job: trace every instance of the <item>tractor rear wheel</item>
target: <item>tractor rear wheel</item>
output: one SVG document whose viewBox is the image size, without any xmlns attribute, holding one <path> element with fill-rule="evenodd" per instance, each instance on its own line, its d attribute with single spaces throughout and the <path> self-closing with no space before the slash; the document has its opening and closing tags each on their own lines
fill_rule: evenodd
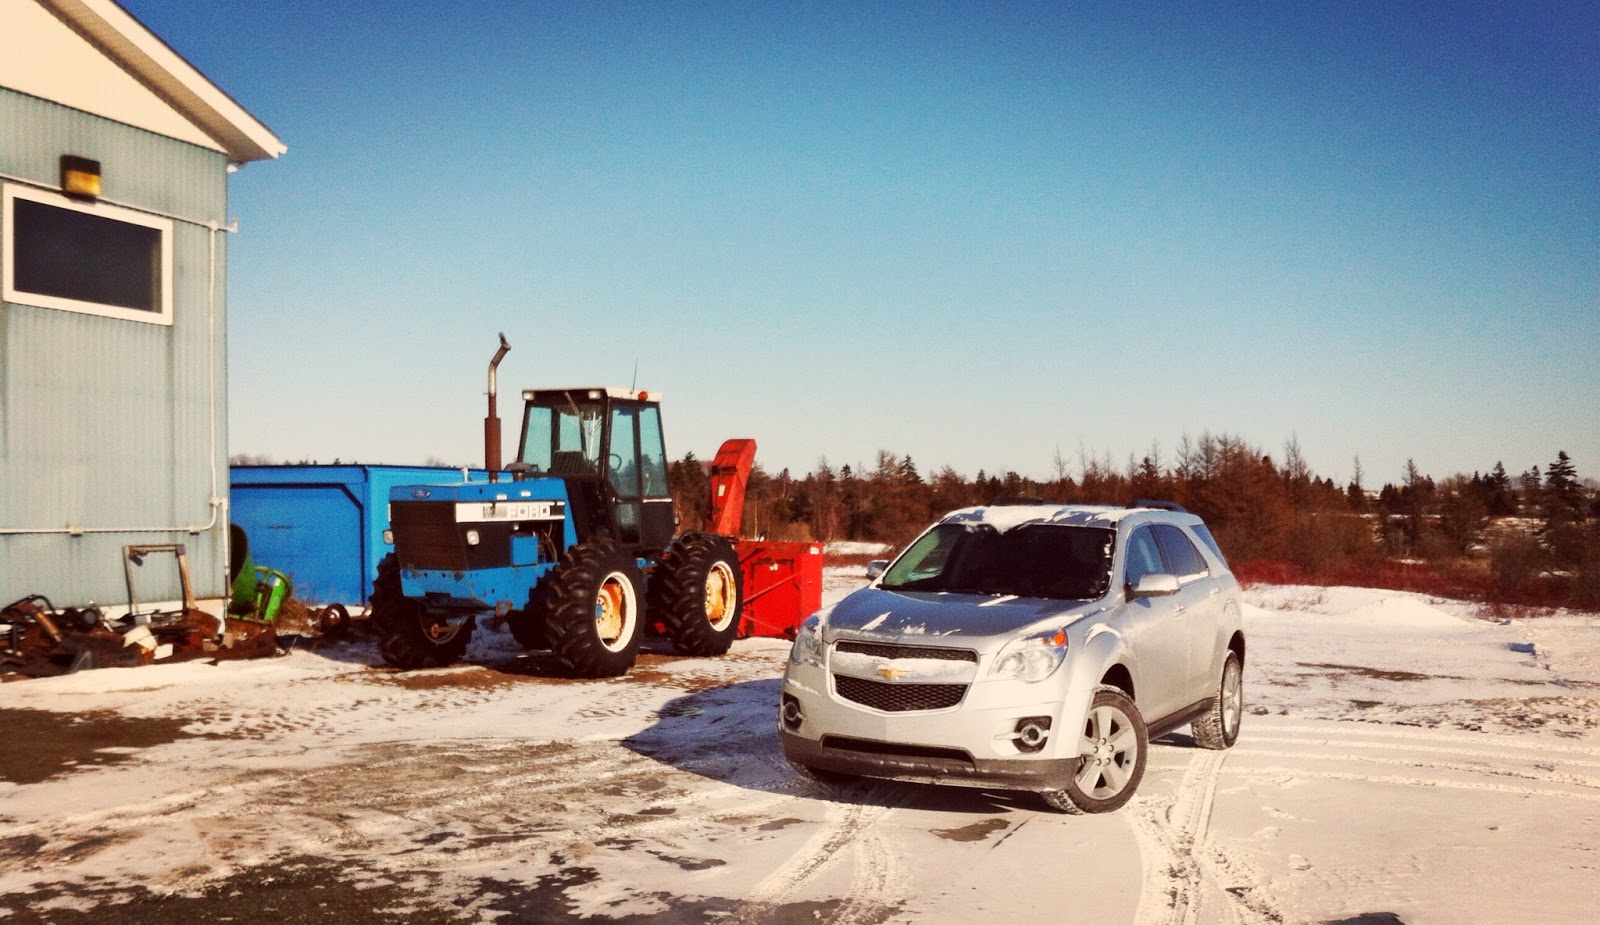
<svg viewBox="0 0 1600 925">
<path fill-rule="evenodd" d="M 664 624 L 676 650 L 681 654 L 695 656 L 713 656 L 725 654 L 738 633 L 743 601 L 743 577 L 737 553 L 728 538 L 708 533 L 690 533 L 675 540 L 656 569 L 651 584 L 652 616 Z"/>
<path fill-rule="evenodd" d="M 643 577 L 635 559 L 614 543 L 603 541 L 573 546 L 563 558 L 561 563 L 538 583 L 530 609 L 535 622 L 542 625 L 554 654 L 573 675 L 579 677 L 607 677 L 625 674 L 634 663 L 643 633 Z"/>
<path fill-rule="evenodd" d="M 377 638 L 381 655 L 390 664 L 403 669 L 435 668 L 452 664 L 464 655 L 476 622 L 472 614 L 442 615 L 431 612 L 418 601 L 404 596 L 401 586 L 400 571 L 394 555 L 390 554 L 380 562 L 371 602 L 370 623 Z"/>
</svg>

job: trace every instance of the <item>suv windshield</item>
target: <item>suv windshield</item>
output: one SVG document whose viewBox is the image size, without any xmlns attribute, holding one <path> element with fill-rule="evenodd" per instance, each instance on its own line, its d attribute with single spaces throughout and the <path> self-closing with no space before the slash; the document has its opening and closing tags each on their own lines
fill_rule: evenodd
<svg viewBox="0 0 1600 925">
<path fill-rule="evenodd" d="M 1026 525 L 1001 533 L 989 525 L 940 524 L 916 541 L 885 574 L 880 586 L 885 590 L 971 593 L 1082 600 L 1099 599 L 1109 588 L 1115 532 L 1109 529 L 1059 525 Z"/>
</svg>

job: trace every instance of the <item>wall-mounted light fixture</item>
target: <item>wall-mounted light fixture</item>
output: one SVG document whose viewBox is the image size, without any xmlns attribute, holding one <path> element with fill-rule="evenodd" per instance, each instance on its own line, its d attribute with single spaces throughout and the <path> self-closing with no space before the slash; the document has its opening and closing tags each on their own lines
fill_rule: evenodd
<svg viewBox="0 0 1600 925">
<path fill-rule="evenodd" d="M 97 161 L 73 155 L 62 155 L 60 159 L 61 187 L 66 196 L 91 201 L 97 200 L 101 193 L 101 164 Z"/>
</svg>

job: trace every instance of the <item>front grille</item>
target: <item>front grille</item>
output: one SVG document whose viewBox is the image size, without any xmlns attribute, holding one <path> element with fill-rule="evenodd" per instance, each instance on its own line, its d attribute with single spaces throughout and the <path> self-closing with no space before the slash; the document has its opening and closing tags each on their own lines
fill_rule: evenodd
<svg viewBox="0 0 1600 925">
<path fill-rule="evenodd" d="M 885 712 L 903 712 L 945 709 L 959 704 L 968 688 L 965 684 L 886 683 L 841 675 L 834 675 L 835 691 L 846 700 Z"/>
<path fill-rule="evenodd" d="M 390 503 L 391 525 L 394 534 L 397 560 L 401 569 L 466 570 L 468 563 L 455 521 L 455 505 L 448 501 L 395 501 Z"/>
<path fill-rule="evenodd" d="M 977 662 L 977 653 L 972 650 L 955 648 L 884 644 L 851 640 L 843 640 L 836 643 L 836 651 L 856 653 L 889 659 L 929 659 Z"/>
</svg>

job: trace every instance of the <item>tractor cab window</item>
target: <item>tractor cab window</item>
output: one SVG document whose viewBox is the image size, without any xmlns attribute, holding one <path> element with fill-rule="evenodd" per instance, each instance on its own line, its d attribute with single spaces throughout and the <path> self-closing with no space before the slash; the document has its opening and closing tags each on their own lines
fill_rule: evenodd
<svg viewBox="0 0 1600 925">
<path fill-rule="evenodd" d="M 627 405 L 613 405 L 612 414 L 608 476 L 619 497 L 636 498 L 641 496 L 637 434 L 637 408 Z"/>
<path fill-rule="evenodd" d="M 533 474 L 574 475 L 599 475 L 603 404 L 595 401 L 579 402 L 566 395 L 565 400 L 552 405 L 532 405 L 528 406 L 521 461 L 531 466 Z"/>
<path fill-rule="evenodd" d="M 669 496 L 668 476 L 659 407 L 651 404 L 639 408 L 640 469 L 643 481 L 643 496 L 655 498 Z"/>
</svg>

